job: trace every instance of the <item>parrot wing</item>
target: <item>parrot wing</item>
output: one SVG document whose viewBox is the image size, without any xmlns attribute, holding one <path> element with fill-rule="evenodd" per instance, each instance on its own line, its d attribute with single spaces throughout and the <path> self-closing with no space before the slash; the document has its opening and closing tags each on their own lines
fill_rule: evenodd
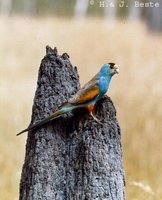
<svg viewBox="0 0 162 200">
<path fill-rule="evenodd" d="M 68 104 L 71 103 L 69 104 L 75 105 L 82 104 L 94 99 L 98 96 L 100 91 L 98 83 L 98 74 L 97 74 L 75 94 L 68 102 Z"/>
</svg>

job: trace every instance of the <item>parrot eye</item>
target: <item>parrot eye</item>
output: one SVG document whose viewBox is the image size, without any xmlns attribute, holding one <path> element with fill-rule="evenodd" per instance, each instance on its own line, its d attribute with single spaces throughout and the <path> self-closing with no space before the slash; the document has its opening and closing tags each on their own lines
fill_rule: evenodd
<svg viewBox="0 0 162 200">
<path fill-rule="evenodd" d="M 110 69 L 113 69 L 115 64 L 116 63 L 108 63 Z"/>
<path fill-rule="evenodd" d="M 110 69 L 113 69 L 113 67 L 114 66 L 110 65 Z"/>
</svg>

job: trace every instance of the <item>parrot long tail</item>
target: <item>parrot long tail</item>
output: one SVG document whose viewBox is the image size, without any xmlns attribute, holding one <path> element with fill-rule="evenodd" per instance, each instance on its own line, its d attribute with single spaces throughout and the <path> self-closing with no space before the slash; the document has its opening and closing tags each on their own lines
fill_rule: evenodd
<svg viewBox="0 0 162 200">
<path fill-rule="evenodd" d="M 76 107 L 74 107 L 70 105 L 65 105 L 67 106 L 63 107 L 59 110 L 53 113 L 53 114 L 46 118 L 38 122 L 37 122 L 34 124 L 25 129 L 16 135 L 17 136 L 25 132 L 30 131 L 37 128 L 38 127 L 50 121 L 51 121 L 56 118 L 62 115 L 63 114 L 64 114 L 74 109 Z"/>
</svg>

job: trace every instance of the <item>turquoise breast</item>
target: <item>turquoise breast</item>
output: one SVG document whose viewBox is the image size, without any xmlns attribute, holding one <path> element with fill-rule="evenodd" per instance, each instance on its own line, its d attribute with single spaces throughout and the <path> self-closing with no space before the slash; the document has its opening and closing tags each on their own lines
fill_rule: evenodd
<svg viewBox="0 0 162 200">
<path fill-rule="evenodd" d="M 109 76 L 104 77 L 106 76 L 101 76 L 99 80 L 100 95 L 101 96 L 103 96 L 107 91 L 109 86 L 110 80 L 111 78 L 107 77 Z"/>
</svg>

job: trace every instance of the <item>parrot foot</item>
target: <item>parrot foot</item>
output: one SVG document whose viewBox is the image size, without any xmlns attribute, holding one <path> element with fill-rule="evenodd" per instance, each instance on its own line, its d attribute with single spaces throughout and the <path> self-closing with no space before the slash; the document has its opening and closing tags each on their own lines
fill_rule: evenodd
<svg viewBox="0 0 162 200">
<path fill-rule="evenodd" d="M 90 112 L 90 116 L 97 122 L 102 125 L 104 124 L 96 118 L 93 114 L 94 113 Z"/>
</svg>

